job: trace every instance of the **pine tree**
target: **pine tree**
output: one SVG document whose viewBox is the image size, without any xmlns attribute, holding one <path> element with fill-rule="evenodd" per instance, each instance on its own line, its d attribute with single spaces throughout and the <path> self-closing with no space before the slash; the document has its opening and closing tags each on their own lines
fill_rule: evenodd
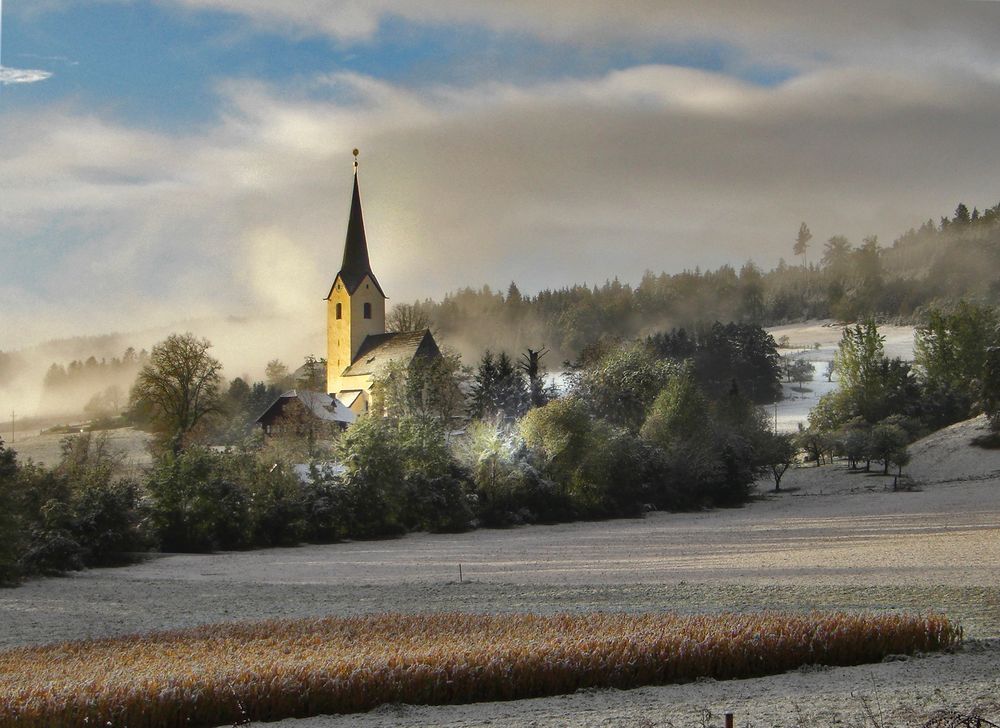
<svg viewBox="0 0 1000 728">
<path fill-rule="evenodd" d="M 800 226 L 796 241 L 793 247 L 793 254 L 803 256 L 803 267 L 806 267 L 806 254 L 809 242 L 813 237 L 806 223 L 802 222 Z"/>
</svg>

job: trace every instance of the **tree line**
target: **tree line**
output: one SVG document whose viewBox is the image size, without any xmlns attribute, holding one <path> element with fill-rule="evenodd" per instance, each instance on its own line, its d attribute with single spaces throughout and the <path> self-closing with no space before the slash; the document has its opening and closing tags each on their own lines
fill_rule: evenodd
<svg viewBox="0 0 1000 728">
<path fill-rule="evenodd" d="M 1000 305 L 1000 204 L 981 212 L 960 203 L 952 216 L 908 230 L 886 247 L 873 235 L 858 242 L 836 234 L 820 244 L 803 222 L 790 250 L 803 261 L 798 266 L 782 261 L 768 272 L 749 260 L 738 268 L 726 264 L 715 270 L 694 269 L 671 274 L 646 272 L 636 286 L 614 278 L 599 285 L 576 285 L 525 296 L 513 281 L 505 292 L 486 287 L 459 289 L 439 301 L 425 300 L 399 307 L 400 319 L 433 327 L 443 340 L 456 342 L 468 353 L 490 348 L 520 352 L 543 341 L 558 361 L 575 359 L 589 345 L 605 336 L 638 338 L 669 327 L 693 328 L 711 321 L 772 325 L 817 318 L 853 321 L 869 317 L 917 322 L 928 309 L 962 298 L 988 305 Z"/>
<path fill-rule="evenodd" d="M 565 392 L 545 384 L 542 350 L 526 351 L 516 364 L 508 355 L 487 353 L 471 371 L 453 354 L 409 368 L 389 368 L 377 381 L 376 411 L 310 452 L 294 452 L 256 437 L 232 437 L 230 448 L 209 447 L 232 435 L 225 423 L 244 419 L 251 403 L 277 393 L 290 375 L 277 361 L 267 367 L 274 383 L 224 382 L 207 340 L 176 334 L 153 348 L 131 391 L 131 410 L 143 412 L 157 439 L 154 463 L 141 474 L 130 473 L 102 437 L 88 434 L 64 440 L 61 463 L 52 469 L 18 461 L 14 452 L 0 445 L 0 576 L 7 578 L 112 563 L 141 550 L 199 551 L 390 536 L 412 530 L 457 531 L 478 527 L 639 515 L 650 509 L 688 509 L 743 503 L 766 464 L 760 455 L 772 434 L 741 382 L 765 380 L 730 359 L 763 345 L 762 364 L 777 377 L 775 343 L 760 328 L 717 325 L 694 337 L 677 330 L 643 341 L 606 340 L 589 349 L 573 371 Z M 696 374 L 690 355 L 701 356 L 715 375 L 706 379 Z M 724 371 L 736 374 L 725 388 L 717 385 Z"/>
</svg>

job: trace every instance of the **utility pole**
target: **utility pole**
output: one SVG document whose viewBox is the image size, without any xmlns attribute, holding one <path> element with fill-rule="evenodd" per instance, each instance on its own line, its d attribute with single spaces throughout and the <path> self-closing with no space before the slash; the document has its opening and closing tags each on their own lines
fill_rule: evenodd
<svg viewBox="0 0 1000 728">
<path fill-rule="evenodd" d="M 11 439 L 10 441 L 13 445 L 15 436 L 15 419 L 16 415 L 14 410 L 12 410 L 11 415 Z"/>
</svg>

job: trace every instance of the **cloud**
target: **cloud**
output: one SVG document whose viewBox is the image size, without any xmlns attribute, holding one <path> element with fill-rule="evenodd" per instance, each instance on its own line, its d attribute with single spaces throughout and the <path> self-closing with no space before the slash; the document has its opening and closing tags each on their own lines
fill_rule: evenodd
<svg viewBox="0 0 1000 728">
<path fill-rule="evenodd" d="M 286 33 L 298 37 L 324 35 L 345 44 L 370 42 L 390 18 L 431 27 L 482 27 L 498 33 L 515 33 L 552 42 L 623 48 L 623 44 L 651 44 L 720 41 L 756 54 L 766 53 L 769 63 L 814 64 L 822 60 L 872 58 L 951 63 L 983 62 L 995 68 L 994 38 L 1000 33 L 1000 8 L 996 3 L 968 2 L 943 3 L 938 0 L 753 0 L 637 0 L 627 3 L 609 3 L 604 0 L 504 0 L 476 2 L 461 0 L 302 0 L 292 3 L 276 3 L 269 0 L 169 0 L 186 9 L 218 11 L 244 17 L 260 31 Z"/>
<path fill-rule="evenodd" d="M 18 69 L 0 66 L 0 85 L 23 84 L 41 82 L 51 77 L 52 73 L 47 71 L 35 69 Z"/>
<path fill-rule="evenodd" d="M 856 240 L 875 232 L 886 242 L 910 226 L 947 212 L 958 202 L 994 205 L 1000 152 L 994 140 L 1000 97 L 999 84 L 972 70 L 839 67 L 814 69 L 776 87 L 763 87 L 724 75 L 653 63 L 578 79 L 529 84 L 496 83 L 409 89 L 355 73 L 314 78 L 299 88 L 233 80 L 221 85 L 218 122 L 181 133 L 144 131 L 68 105 L 0 116 L 0 230 L 0 299 L 4 312 L 3 349 L 51 336 L 151 328 L 180 320 L 243 316 L 281 321 L 272 332 L 229 342 L 232 357 L 280 357 L 290 361 L 322 350 L 323 296 L 340 263 L 350 196 L 352 147 L 360 147 L 362 191 L 372 262 L 393 303 L 442 294 L 462 286 L 518 282 L 523 291 L 616 277 L 636 282 L 645 269 L 674 271 L 753 259 L 766 267 L 789 255 L 800 221 L 807 221 L 819 241 L 840 232 Z"/>
</svg>

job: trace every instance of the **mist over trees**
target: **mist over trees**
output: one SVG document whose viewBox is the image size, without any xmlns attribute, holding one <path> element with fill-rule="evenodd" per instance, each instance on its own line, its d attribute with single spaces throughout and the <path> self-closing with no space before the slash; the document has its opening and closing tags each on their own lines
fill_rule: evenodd
<svg viewBox="0 0 1000 728">
<path fill-rule="evenodd" d="M 789 252 L 803 258 L 794 266 L 783 262 L 766 272 L 752 262 L 703 271 L 697 268 L 672 274 L 647 272 L 636 286 L 613 279 L 599 285 L 576 285 L 525 296 L 513 282 L 504 293 L 485 287 L 456 290 L 437 302 L 428 300 L 394 306 L 386 319 L 389 331 L 431 327 L 439 340 L 473 361 L 487 350 L 508 352 L 515 360 L 530 348 L 548 351 L 548 369 L 559 370 L 563 362 L 576 361 L 589 346 L 605 338 L 636 339 L 677 328 L 693 336 L 711 322 L 770 325 L 819 317 L 853 322 L 868 317 L 921 324 L 930 308 L 945 308 L 958 299 L 995 308 L 1000 302 L 1000 205 L 981 211 L 960 203 L 952 214 L 908 230 L 887 246 L 871 235 L 858 242 L 836 234 L 824 241 L 816 239 L 805 220 L 790 238 Z M 24 352 L 0 351 L 0 391 L 23 403 L 25 390 L 41 390 L 39 411 L 67 414 L 83 412 L 94 420 L 119 415 L 145 353 L 130 348 L 128 335 L 113 334 L 47 342 Z M 302 387 L 302 381 L 268 375 L 268 384 L 280 388 Z M 744 386 L 744 391 L 758 402 L 763 397 Z"/>
<path fill-rule="evenodd" d="M 405 305 L 406 319 L 421 311 L 441 339 L 474 356 L 488 349 L 516 352 L 542 344 L 553 351 L 553 361 L 575 360 L 587 346 L 605 337 L 638 338 L 675 327 L 690 331 L 713 321 L 772 325 L 814 318 L 854 321 L 867 317 L 918 322 L 927 309 L 963 299 L 996 307 L 1000 302 L 1000 204 L 981 212 L 960 204 L 953 215 L 906 231 L 887 247 L 873 235 L 856 242 L 835 234 L 821 244 L 803 222 L 789 250 L 803 259 L 800 265 L 781 263 L 766 273 L 751 261 L 737 267 L 725 265 L 715 270 L 687 270 L 674 274 L 647 272 L 636 286 L 613 279 L 598 285 L 576 285 L 525 296 L 513 282 L 505 293 L 486 286 L 453 291 L 438 302 L 429 300 Z M 807 249 L 823 251 L 807 257 Z"/>
</svg>

